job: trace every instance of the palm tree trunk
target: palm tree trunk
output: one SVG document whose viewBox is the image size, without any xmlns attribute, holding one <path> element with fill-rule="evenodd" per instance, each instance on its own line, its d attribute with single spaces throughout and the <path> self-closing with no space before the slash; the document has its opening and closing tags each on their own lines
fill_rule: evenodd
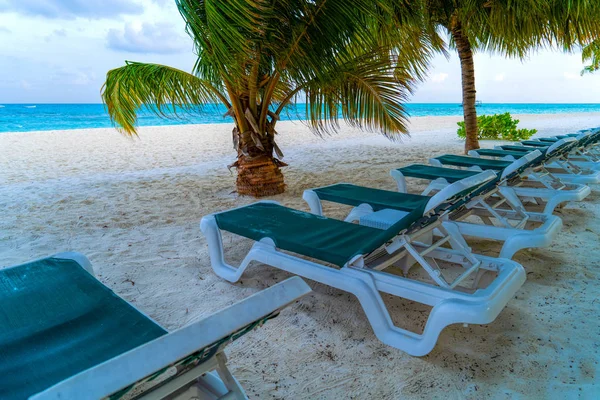
<svg viewBox="0 0 600 400">
<path fill-rule="evenodd" d="M 238 159 L 234 165 L 237 169 L 237 177 L 236 184 L 238 194 L 259 197 L 279 194 L 284 192 L 285 188 L 284 177 L 279 167 L 287 165 L 280 161 L 273 156 L 273 145 L 268 135 L 259 135 L 255 132 L 251 131 L 240 133 L 236 127 L 233 132 L 234 138 L 238 153 Z M 256 139 L 260 140 L 260 145 L 262 149 L 256 144 Z"/>
<path fill-rule="evenodd" d="M 461 22 L 455 22 L 452 27 L 451 31 L 459 57 L 461 65 L 463 98 L 463 110 L 466 132 L 465 153 L 471 150 L 480 148 L 478 138 L 477 116 L 476 107 L 476 99 L 475 76 L 473 54 L 471 46 L 467 37 L 463 34 Z"/>
</svg>

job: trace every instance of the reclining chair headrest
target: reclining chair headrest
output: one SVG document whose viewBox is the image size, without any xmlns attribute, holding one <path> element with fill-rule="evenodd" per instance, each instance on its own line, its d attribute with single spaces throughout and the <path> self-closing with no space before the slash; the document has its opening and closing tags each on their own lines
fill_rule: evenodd
<svg viewBox="0 0 600 400">
<path fill-rule="evenodd" d="M 487 170 L 475 175 L 459 180 L 449 185 L 431 197 L 426 206 L 424 213 L 426 213 L 445 203 L 448 203 L 448 200 L 464 193 L 466 199 L 470 193 L 471 193 L 497 178 L 497 176 L 495 172 L 491 170 Z"/>
<path fill-rule="evenodd" d="M 579 141 L 575 138 L 570 137 L 570 138 L 561 139 L 550 146 L 546 152 L 547 156 L 551 156 L 554 153 L 565 148 L 567 145 L 572 144 L 570 145 L 576 144 L 573 142 L 577 142 Z"/>
<path fill-rule="evenodd" d="M 501 177 L 501 179 L 505 179 L 515 173 L 520 173 L 522 169 L 530 164 L 537 159 L 543 155 L 539 150 L 534 150 L 534 151 L 527 153 L 523 156 L 515 161 L 510 165 L 503 170 Z"/>
</svg>

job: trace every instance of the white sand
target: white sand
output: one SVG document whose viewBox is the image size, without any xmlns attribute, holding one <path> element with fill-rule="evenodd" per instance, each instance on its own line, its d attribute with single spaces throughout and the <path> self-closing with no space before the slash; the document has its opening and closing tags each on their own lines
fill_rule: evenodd
<svg viewBox="0 0 600 400">
<path fill-rule="evenodd" d="M 230 124 L 142 128 L 139 140 L 127 140 L 111 129 L 0 134 L 0 265 L 6 266 L 68 250 L 83 252 L 92 260 L 99 279 L 169 329 L 178 328 L 288 277 L 288 273 L 263 265 L 254 265 L 235 286 L 215 276 L 210 268 L 206 244 L 198 225 L 202 215 L 252 201 L 233 195 L 234 179 L 225 166 L 233 161 Z M 527 270 L 528 281 L 494 323 L 484 326 L 453 326 L 444 330 L 434 351 L 424 358 L 414 358 L 378 342 L 354 296 L 311 281 L 314 292 L 283 312 L 281 316 L 230 346 L 228 352 L 233 371 L 252 398 L 496 398 L 599 398 L 600 274 L 600 196 L 594 193 L 586 203 L 567 206 L 560 214 L 564 222 L 564 231 L 551 249 L 518 252 L 516 258 Z M 379 136 L 344 128 L 342 133 L 325 141 L 311 135 L 301 123 L 279 123 L 279 143 L 285 154 L 287 193 L 273 198 L 289 206 L 308 210 L 301 198 L 303 189 L 343 181 L 394 190 L 388 170 L 443 153 L 459 153 L 463 145 L 455 136 L 457 117 L 413 118 L 412 137 L 394 144 Z M 600 125 L 600 114 L 521 116 L 522 126 L 539 128 L 545 136 Z M 397 298 L 385 297 L 397 323 L 410 327 L 422 326 L 426 308 Z M 226 246 L 232 259 L 240 259 L 250 244 L 245 240 L 226 236 Z M 500 249 L 496 244 L 480 243 L 473 247 L 489 255 Z"/>
</svg>

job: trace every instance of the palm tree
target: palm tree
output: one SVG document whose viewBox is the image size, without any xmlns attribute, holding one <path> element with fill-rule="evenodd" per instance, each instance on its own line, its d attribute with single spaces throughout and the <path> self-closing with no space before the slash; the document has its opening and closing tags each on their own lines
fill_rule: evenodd
<svg viewBox="0 0 600 400">
<path fill-rule="evenodd" d="M 586 73 L 592 73 L 596 71 L 600 70 L 600 38 L 590 43 L 583 48 L 582 56 L 583 62 L 591 62 L 591 65 L 585 66 L 581 73 L 583 75 Z"/>
<path fill-rule="evenodd" d="M 112 120 L 125 135 L 136 135 L 137 111 L 144 106 L 163 117 L 193 112 L 205 105 L 222 103 L 234 119 L 233 140 L 238 159 L 231 166 L 237 168 L 237 192 L 242 195 L 264 196 L 282 193 L 285 187 L 281 167 L 287 165 L 280 160 L 283 155 L 276 142 L 276 125 L 283 109 L 297 101 L 299 92 L 305 94 L 307 123 L 313 132 L 319 135 L 337 132 L 339 115 L 353 126 L 382 133 L 390 137 L 407 132 L 405 110 L 402 105 L 414 82 L 423 72 L 432 48 L 426 38 L 418 39 L 417 21 L 421 16 L 417 7 L 390 0 L 176 0 L 177 6 L 186 23 L 186 30 L 193 40 L 198 59 L 191 73 L 162 65 L 127 62 L 125 66 L 109 71 L 101 94 Z M 407 38 L 411 39 L 406 46 L 394 46 Z"/>
<path fill-rule="evenodd" d="M 473 55 L 475 51 L 489 51 L 522 58 L 526 56 L 530 50 L 542 47 L 558 47 L 564 50 L 571 50 L 578 43 L 583 43 L 597 36 L 600 29 L 600 1 L 583 0 L 422 0 L 423 13 L 429 30 L 443 31 L 450 39 L 451 46 L 457 51 L 461 63 L 463 109 L 466 131 L 465 152 L 479 147 L 477 123 L 475 73 Z"/>
</svg>

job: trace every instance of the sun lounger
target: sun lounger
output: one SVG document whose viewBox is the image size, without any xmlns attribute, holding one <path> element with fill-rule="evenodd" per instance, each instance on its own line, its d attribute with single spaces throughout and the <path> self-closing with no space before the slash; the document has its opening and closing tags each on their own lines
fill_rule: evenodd
<svg viewBox="0 0 600 400">
<path fill-rule="evenodd" d="M 77 253 L 62 253 L 51 257 L 0 270 L 0 398 L 4 400 L 26 399 L 37 400 L 121 398 L 125 395 L 135 394 L 134 398 L 173 399 L 193 398 L 200 399 L 246 399 L 244 392 L 227 367 L 224 351 L 225 346 L 278 314 L 279 310 L 309 292 L 310 288 L 301 279 L 296 277 L 269 288 L 214 314 L 170 333 L 98 281 L 87 258 Z"/>
<path fill-rule="evenodd" d="M 406 197 L 405 211 L 395 211 L 401 215 L 400 219 L 386 229 L 346 222 L 288 208 L 271 201 L 262 201 L 238 208 L 205 216 L 201 222 L 201 229 L 207 239 L 212 267 L 216 274 L 231 282 L 237 281 L 251 262 L 257 261 L 354 294 L 358 299 L 378 339 L 384 343 L 416 356 L 425 355 L 433 349 L 440 333 L 447 325 L 458 323 L 482 324 L 493 321 L 525 280 L 523 268 L 518 264 L 509 260 L 473 255 L 456 234 L 448 233 L 439 218 L 454 207 L 460 207 L 466 193 L 477 190 L 495 179 L 495 174 L 488 171 L 451 185 L 431 198 Z M 386 293 L 432 306 L 424 331 L 420 334 L 395 326 L 379 292 Z M 221 234 L 222 230 L 253 240 L 254 245 L 238 267 L 233 267 L 225 261 Z M 422 276 L 406 277 L 394 271 L 394 265 L 400 265 L 405 273 L 413 264 L 421 267 Z M 429 242 L 435 229 L 443 238 L 434 243 Z M 459 272 L 441 267 L 442 263 L 459 267 Z M 451 248 L 442 247 L 444 243 L 449 243 Z"/>
<path fill-rule="evenodd" d="M 532 159 L 530 166 L 521 172 L 521 178 L 502 184 L 502 186 L 509 186 L 527 207 L 530 202 L 536 205 L 536 210 L 528 209 L 532 211 L 537 211 L 538 206 L 543 207 L 543 214 L 551 215 L 556 208 L 567 202 L 583 200 L 592 192 L 587 185 L 575 183 L 564 183 L 546 169 L 543 163 L 547 161 L 551 162 L 554 157 L 555 152 L 561 144 L 557 142 L 540 158 Z M 516 158 L 509 154 L 504 155 L 504 159 L 489 159 L 479 157 L 484 155 L 497 157 L 501 154 L 499 149 L 494 148 L 495 152 L 491 154 L 487 151 L 477 150 L 470 151 L 470 156 L 448 155 L 433 158 L 430 161 L 433 166 L 450 166 L 475 170 L 491 169 L 497 171 L 501 171 L 516 160 L 521 160 L 521 158 Z M 441 179 L 437 184 L 438 189 L 449 183 Z M 523 156 L 533 153 L 525 150 Z M 433 175 L 432 180 L 437 179 Z"/>
<path fill-rule="evenodd" d="M 600 160 L 593 150 L 600 141 L 600 131 L 594 130 L 590 130 L 575 134 L 563 135 L 559 135 L 552 137 L 541 137 L 532 139 L 541 143 L 550 144 L 557 142 L 561 139 L 574 138 L 578 141 L 577 145 L 568 155 L 568 159 L 576 165 L 582 168 L 593 168 L 597 166 L 597 162 Z"/>
<path fill-rule="evenodd" d="M 533 181 L 525 180 L 520 177 L 515 177 L 511 179 L 502 179 L 499 183 L 499 189 L 504 197 L 510 197 L 511 190 L 517 197 L 517 201 L 513 201 L 514 204 L 523 203 L 529 207 L 526 211 L 536 211 L 541 207 L 542 213 L 548 216 L 552 215 L 555 208 L 568 201 L 580 201 L 590 194 L 590 188 L 585 185 L 564 184 L 557 180 L 552 180 L 550 175 L 546 177 L 541 177 L 539 181 Z M 422 165 L 410 166 L 391 171 L 391 175 L 396 180 L 399 192 L 407 192 L 406 177 L 425 179 L 431 182 L 422 194 L 427 195 L 432 192 L 440 190 L 456 180 L 457 176 L 465 177 L 469 174 L 481 171 L 481 167 L 471 164 L 478 159 L 472 157 L 456 156 L 462 166 L 472 165 L 469 170 L 449 168 L 430 165 Z M 517 168 L 521 175 L 527 175 L 527 163 L 524 169 Z M 523 153 L 529 157 L 528 161 L 535 160 L 534 153 Z M 503 161 L 495 166 L 501 167 L 507 163 L 503 160 L 496 161 Z M 440 165 L 439 160 L 433 158 L 432 163 Z M 504 170 L 502 174 L 506 177 L 509 170 Z M 535 206 L 535 210 L 531 209 L 530 202 Z M 512 162 L 513 168 L 520 164 Z M 491 165 L 487 162 L 479 165 Z M 442 158 L 447 161 L 451 158 Z"/>
<path fill-rule="evenodd" d="M 569 153 L 567 158 L 571 164 L 579 168 L 596 170 L 600 169 L 600 146 L 597 145 L 600 143 L 600 131 L 590 131 L 581 133 L 575 136 L 578 142 L 576 147 Z M 547 141 L 558 139 L 559 137 L 553 138 L 539 138 L 536 140 Z"/>
<path fill-rule="evenodd" d="M 503 188 L 498 186 L 504 180 L 511 180 L 511 172 L 507 171 L 507 176 L 493 180 L 487 185 L 465 197 L 464 206 L 444 215 L 443 222 L 456 227 L 462 235 L 504 242 L 499 255 L 502 258 L 512 258 L 517 251 L 526 248 L 544 247 L 550 245 L 561 229 L 562 221 L 556 216 L 527 212 L 511 190 L 506 198 Z M 303 196 L 314 213 L 322 214 L 321 201 L 328 201 L 354 206 L 345 221 L 364 221 L 365 216 L 372 215 L 371 219 L 387 220 L 388 226 L 394 223 L 399 216 L 389 210 L 405 211 L 406 205 L 430 196 L 407 194 L 404 174 L 412 174 L 421 172 L 434 173 L 439 176 L 448 172 L 460 171 L 464 179 L 477 175 L 475 171 L 454 170 L 427 166 L 414 165 L 392 171 L 392 175 L 403 182 L 399 192 L 394 192 L 346 184 L 337 184 L 305 191 Z M 521 165 L 529 163 L 528 158 L 535 158 L 536 154 L 522 158 Z M 516 166 L 512 173 L 518 176 L 520 167 Z M 456 182 L 459 177 L 450 175 L 450 180 Z"/>
<path fill-rule="evenodd" d="M 551 143 L 546 143 L 534 140 L 523 140 L 525 141 L 521 141 L 522 145 L 532 147 L 548 147 L 553 144 Z"/>
<path fill-rule="evenodd" d="M 547 151 L 552 153 L 552 157 L 545 162 L 546 169 L 556 177 L 565 182 L 586 184 L 600 182 L 600 158 L 588 150 L 590 146 L 594 145 L 600 138 L 600 133 L 592 134 L 581 134 L 576 138 L 567 136 L 553 142 L 538 140 L 523 141 L 514 145 L 507 145 L 497 146 L 497 149 L 515 152 L 527 152 L 537 148 L 543 152 Z M 499 157 L 501 153 L 495 154 L 479 154 L 494 157 Z"/>
</svg>

